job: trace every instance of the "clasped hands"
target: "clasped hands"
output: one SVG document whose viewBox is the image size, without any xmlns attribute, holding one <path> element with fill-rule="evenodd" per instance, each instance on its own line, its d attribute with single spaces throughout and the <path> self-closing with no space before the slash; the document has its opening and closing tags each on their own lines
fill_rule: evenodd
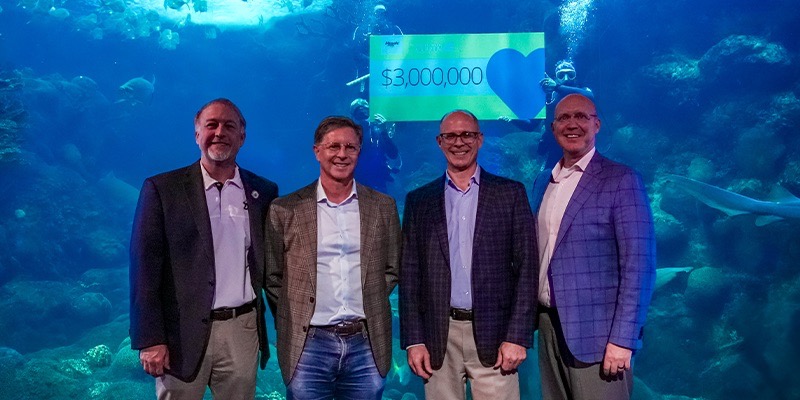
<svg viewBox="0 0 800 400">
<path fill-rule="evenodd" d="M 513 372 L 526 359 L 526 348 L 516 344 L 508 342 L 503 342 L 498 351 L 497 361 L 493 367 L 495 369 L 500 368 L 502 372 Z M 413 373 L 424 379 L 429 379 L 432 375 L 433 370 L 430 361 L 430 355 L 424 344 L 408 347 L 407 352 L 408 363 Z"/>
</svg>

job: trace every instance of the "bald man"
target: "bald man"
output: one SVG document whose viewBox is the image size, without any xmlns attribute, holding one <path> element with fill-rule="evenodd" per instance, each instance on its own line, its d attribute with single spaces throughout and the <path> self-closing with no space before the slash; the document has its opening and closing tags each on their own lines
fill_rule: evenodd
<svg viewBox="0 0 800 400">
<path fill-rule="evenodd" d="M 540 264 L 538 296 L 539 361 L 544 399 L 630 399 L 633 382 L 633 353 L 642 346 L 643 327 L 655 280 L 655 241 L 652 215 L 642 179 L 633 169 L 605 158 L 595 150 L 595 142 L 601 123 L 593 101 L 579 93 L 563 97 L 556 107 L 552 131 L 564 154 L 559 162 L 536 179 L 533 191 L 533 204 Z"/>
<path fill-rule="evenodd" d="M 401 346 L 407 349 L 408 362 L 413 372 L 425 380 L 425 394 L 428 399 L 462 400 L 466 398 L 466 381 L 470 381 L 472 398 L 476 400 L 519 399 L 519 381 L 516 369 L 526 358 L 526 349 L 532 345 L 536 302 L 535 245 L 532 216 L 524 186 L 520 183 L 491 174 L 478 165 L 477 156 L 484 140 L 477 119 L 467 110 L 455 110 L 445 115 L 441 122 L 437 143 L 446 161 L 446 172 L 435 180 L 409 193 L 406 200 L 403 228 L 403 250 L 400 285 Z"/>
</svg>

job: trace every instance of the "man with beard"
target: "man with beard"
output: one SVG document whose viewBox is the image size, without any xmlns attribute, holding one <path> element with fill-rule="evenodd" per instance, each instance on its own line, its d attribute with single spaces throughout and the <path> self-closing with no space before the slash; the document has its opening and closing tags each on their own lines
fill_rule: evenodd
<svg viewBox="0 0 800 400">
<path fill-rule="evenodd" d="M 144 371 L 156 378 L 156 391 L 159 399 L 202 399 L 207 385 L 217 399 L 254 399 L 259 349 L 261 353 L 260 366 L 264 368 L 269 355 L 265 326 L 262 288 L 264 284 L 264 222 L 269 205 L 278 193 L 276 184 L 238 167 L 236 156 L 245 139 L 246 122 L 238 107 L 228 99 L 215 99 L 203 106 L 195 115 L 195 138 L 201 152 L 200 160 L 189 166 L 146 179 L 142 188 L 133 225 L 130 274 L 131 294 L 130 328 L 131 346 L 138 351 Z"/>
</svg>

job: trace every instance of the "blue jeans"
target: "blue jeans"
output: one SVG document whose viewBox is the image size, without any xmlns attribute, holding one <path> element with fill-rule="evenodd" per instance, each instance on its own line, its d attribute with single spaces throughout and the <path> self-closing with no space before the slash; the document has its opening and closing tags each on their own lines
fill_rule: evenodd
<svg viewBox="0 0 800 400">
<path fill-rule="evenodd" d="M 385 382 L 378 372 L 366 332 L 350 335 L 341 335 L 311 327 L 303 351 L 293 376 L 287 387 L 287 400 L 366 400 L 370 399 L 381 400 Z"/>
</svg>

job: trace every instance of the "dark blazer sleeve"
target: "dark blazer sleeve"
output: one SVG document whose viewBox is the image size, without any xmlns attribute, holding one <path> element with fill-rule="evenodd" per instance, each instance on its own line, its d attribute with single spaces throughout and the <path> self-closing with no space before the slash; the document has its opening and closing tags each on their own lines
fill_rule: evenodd
<svg viewBox="0 0 800 400">
<path fill-rule="evenodd" d="M 399 299 L 401 336 L 400 340 L 403 350 L 411 345 L 424 343 L 424 339 L 420 299 L 421 295 L 420 291 L 423 287 L 419 262 L 421 249 L 417 246 L 419 217 L 416 215 L 418 206 L 414 191 L 407 195 L 404 208 L 402 230 L 402 258 L 400 272 Z"/>
<path fill-rule="evenodd" d="M 513 218 L 513 264 L 518 275 L 515 290 L 516 295 L 505 341 L 521 345 L 528 348 L 532 346 L 534 327 L 536 314 L 538 285 L 538 254 L 531 210 L 524 186 L 520 184 L 515 184 L 512 208 Z"/>
<path fill-rule="evenodd" d="M 167 242 L 165 234 L 163 212 L 159 193 L 153 181 L 149 179 L 144 182 L 141 190 L 134 220 L 130 251 L 130 329 L 131 345 L 133 349 L 141 349 L 160 344 L 166 344 L 166 331 L 161 310 L 163 310 L 160 285 L 165 268 L 169 261 L 167 254 Z"/>
</svg>

